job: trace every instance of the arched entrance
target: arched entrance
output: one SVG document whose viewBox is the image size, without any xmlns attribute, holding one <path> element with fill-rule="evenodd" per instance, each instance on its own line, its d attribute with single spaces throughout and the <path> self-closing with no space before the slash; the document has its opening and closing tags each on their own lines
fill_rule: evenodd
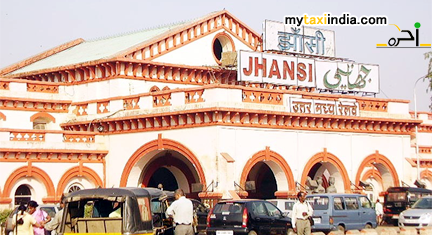
<svg viewBox="0 0 432 235">
<path fill-rule="evenodd" d="M 259 162 L 253 167 L 248 175 L 247 182 L 252 182 L 255 186 L 255 190 L 249 190 L 248 198 L 272 199 L 276 198 L 275 193 L 278 189 L 276 179 L 271 169 L 267 164 L 263 162 Z M 248 187 L 246 185 L 246 190 Z"/>
<path fill-rule="evenodd" d="M 350 181 L 346 170 L 341 160 L 334 155 L 328 152 L 325 148 L 324 151 L 320 153 L 315 154 L 306 164 L 302 175 L 301 184 L 304 186 L 308 186 L 311 188 L 307 190 L 314 192 L 328 192 L 347 193 L 351 192 L 350 187 Z"/>
<path fill-rule="evenodd" d="M 294 183 L 292 172 L 288 164 L 282 156 L 266 147 L 266 149 L 258 152 L 252 156 L 252 158 L 248 160 L 243 170 L 240 181 L 240 186 L 244 189 L 248 189 L 250 185 L 255 185 L 255 190 L 248 190 L 248 198 L 266 198 L 264 199 L 279 197 L 285 197 L 295 194 L 295 181 Z"/>
<path fill-rule="evenodd" d="M 142 187 L 158 187 L 159 183 L 163 185 L 164 190 L 174 190 L 181 187 L 190 196 L 196 196 L 189 193 L 197 194 L 195 186 L 199 185 L 199 178 L 193 166 L 186 158 L 176 151 L 166 150 L 159 151 L 150 159 L 145 164 L 141 173 L 140 180 Z M 142 160 L 146 159 L 145 155 Z"/>
<path fill-rule="evenodd" d="M 198 198 L 198 192 L 201 192 L 206 185 L 204 172 L 198 159 L 190 150 L 180 143 L 169 139 L 163 139 L 160 133 L 158 139 L 145 144 L 136 151 L 127 162 L 121 178 L 120 187 L 131 186 L 157 186 L 159 183 L 166 184 L 162 187 L 169 190 L 178 188 L 182 188 L 190 197 Z"/>
<path fill-rule="evenodd" d="M 357 172 L 355 181 L 357 185 L 360 185 L 360 180 L 366 177 L 370 178 L 370 176 L 379 180 L 378 176 L 381 178 L 382 186 L 381 188 L 384 192 L 388 187 L 399 186 L 399 180 L 397 172 L 390 160 L 376 151 L 376 153 L 370 155 L 363 160 L 359 167 Z"/>
</svg>

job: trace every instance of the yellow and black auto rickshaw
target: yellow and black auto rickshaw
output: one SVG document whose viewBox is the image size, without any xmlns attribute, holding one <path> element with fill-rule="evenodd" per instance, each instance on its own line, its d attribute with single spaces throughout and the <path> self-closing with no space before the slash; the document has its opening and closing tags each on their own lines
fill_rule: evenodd
<svg viewBox="0 0 432 235">
<path fill-rule="evenodd" d="M 167 228 L 166 223 L 160 223 L 156 225 L 153 220 L 152 206 L 151 201 L 155 199 L 155 192 L 153 189 L 137 188 L 98 188 L 96 189 L 89 189 L 77 191 L 69 194 L 65 199 L 65 205 L 61 227 L 61 233 L 64 235 L 91 234 L 130 235 L 137 234 L 141 235 L 154 234 L 162 234 L 167 230 L 172 228 Z"/>
</svg>

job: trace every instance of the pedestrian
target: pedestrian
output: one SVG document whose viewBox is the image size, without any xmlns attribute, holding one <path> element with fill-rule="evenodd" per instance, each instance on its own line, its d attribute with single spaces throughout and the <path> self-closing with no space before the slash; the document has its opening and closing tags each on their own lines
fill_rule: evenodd
<svg viewBox="0 0 432 235">
<path fill-rule="evenodd" d="M 60 201 L 60 209 L 50 221 L 44 225 L 44 227 L 46 230 L 47 231 L 51 231 L 51 235 L 55 235 L 60 233 L 60 226 L 63 215 L 64 210 L 63 209 L 65 205 L 65 198 L 63 194 Z"/>
<path fill-rule="evenodd" d="M 292 224 L 294 232 L 298 234 L 299 235 L 310 235 L 311 233 L 311 225 L 309 219 L 313 214 L 313 210 L 309 203 L 308 204 L 305 200 L 306 196 L 306 192 L 299 192 L 297 195 L 298 201 L 294 204 L 292 212 Z"/>
<path fill-rule="evenodd" d="M 381 225 L 382 224 L 383 214 L 384 214 L 383 209 L 383 205 L 381 204 L 379 199 L 377 199 L 376 202 L 375 206 L 376 216 L 377 225 Z"/>
<path fill-rule="evenodd" d="M 28 211 L 31 216 L 40 224 L 42 225 L 42 226 L 43 227 L 34 227 L 34 235 L 45 235 L 45 230 L 43 226 L 44 224 L 45 224 L 51 220 L 51 217 L 44 211 L 37 207 L 39 206 L 37 202 L 32 200 L 28 202 Z"/>
<path fill-rule="evenodd" d="M 174 232 L 175 235 L 194 235 L 192 224 L 193 220 L 193 206 L 192 201 L 186 198 L 183 190 L 178 188 L 175 192 L 175 201 L 168 207 L 166 211 L 166 215 L 172 217 L 175 225 Z"/>
<path fill-rule="evenodd" d="M 17 213 L 13 216 L 12 224 L 14 235 L 34 235 L 34 233 L 33 226 L 37 227 L 41 227 L 41 224 L 39 223 L 28 213 L 26 211 L 27 208 L 23 205 L 19 205 Z"/>
</svg>

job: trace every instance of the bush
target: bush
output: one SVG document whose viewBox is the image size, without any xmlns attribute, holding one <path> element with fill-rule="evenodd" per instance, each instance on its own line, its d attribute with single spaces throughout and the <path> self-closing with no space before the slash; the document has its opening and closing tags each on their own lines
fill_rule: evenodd
<svg viewBox="0 0 432 235">
<path fill-rule="evenodd" d="M 1 211 L 0 212 L 0 224 L 3 224 L 6 220 L 7 217 L 11 214 L 13 210 L 11 209 L 6 209 Z"/>
</svg>

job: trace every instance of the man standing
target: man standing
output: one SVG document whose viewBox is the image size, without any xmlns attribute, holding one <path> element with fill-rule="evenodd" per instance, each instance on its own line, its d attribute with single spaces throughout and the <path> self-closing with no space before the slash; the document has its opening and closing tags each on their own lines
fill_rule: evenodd
<svg viewBox="0 0 432 235">
<path fill-rule="evenodd" d="M 51 233 L 52 235 L 59 234 L 60 232 L 60 225 L 63 215 L 63 210 L 65 203 L 64 201 L 65 199 L 63 194 L 60 201 L 60 210 L 57 212 L 52 220 L 44 225 L 44 228 L 49 231 L 51 231 Z M 55 231 L 54 233 L 52 232 Z"/>
<path fill-rule="evenodd" d="M 381 225 L 383 216 L 383 205 L 381 204 L 379 199 L 376 200 L 375 208 L 377 220 L 377 225 Z"/>
<path fill-rule="evenodd" d="M 172 216 L 175 224 L 175 229 L 174 231 L 175 235 L 193 235 L 193 229 L 192 225 L 193 219 L 193 205 L 191 201 L 185 197 L 184 191 L 181 189 L 177 189 L 175 192 L 175 201 L 170 205 L 166 211 L 167 216 Z"/>
<path fill-rule="evenodd" d="M 294 232 L 298 235 L 310 235 L 311 233 L 311 226 L 310 222 L 308 218 L 312 216 L 313 214 L 313 210 L 311 206 L 305 200 L 306 196 L 306 192 L 299 192 L 297 195 L 298 201 L 294 204 L 292 214 L 292 224 Z"/>
</svg>

